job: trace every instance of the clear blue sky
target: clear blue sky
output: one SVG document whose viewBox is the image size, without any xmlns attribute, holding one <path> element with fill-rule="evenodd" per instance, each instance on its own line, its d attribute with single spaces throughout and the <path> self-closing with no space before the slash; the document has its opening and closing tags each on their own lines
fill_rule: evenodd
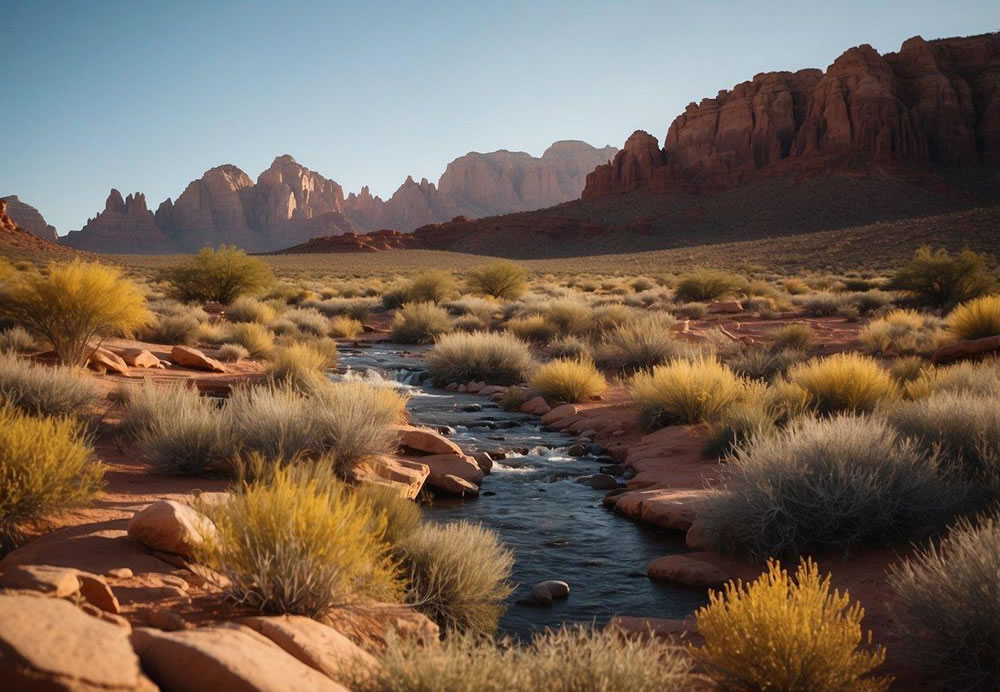
<svg viewBox="0 0 1000 692">
<path fill-rule="evenodd" d="M 410 174 L 435 181 L 449 161 L 469 151 L 522 150 L 538 155 L 554 140 L 571 138 L 619 146 L 634 129 L 646 129 L 662 140 L 671 121 L 685 106 L 764 71 L 826 66 L 848 47 L 868 42 L 883 52 L 896 50 L 905 38 L 918 34 L 931 38 L 982 33 L 1000 28 L 999 0 L 764 2 L 659 1 L 367 2 L 206 2 L 0 0 L 0 138 L 0 195 L 15 194 L 37 207 L 61 234 L 79 227 L 102 207 L 110 187 L 145 192 L 151 208 L 214 165 L 233 162 L 255 178 L 277 154 L 288 153 L 354 192 L 365 184 L 386 198 Z"/>
</svg>

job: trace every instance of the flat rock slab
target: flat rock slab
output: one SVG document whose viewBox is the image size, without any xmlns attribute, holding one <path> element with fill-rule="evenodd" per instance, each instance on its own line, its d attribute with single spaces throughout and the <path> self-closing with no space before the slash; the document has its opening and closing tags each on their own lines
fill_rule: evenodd
<svg viewBox="0 0 1000 692">
<path fill-rule="evenodd" d="M 226 368 L 218 361 L 208 356 L 198 349 L 191 347 L 178 345 L 171 348 L 171 359 L 177 364 L 187 368 L 212 372 L 224 373 L 227 372 Z"/>
<path fill-rule="evenodd" d="M 719 588 L 731 579 L 730 575 L 723 569 L 711 563 L 684 555 L 678 554 L 665 556 L 652 560 L 647 567 L 647 574 L 652 579 L 686 586 L 706 588 Z"/>
<path fill-rule="evenodd" d="M 704 489 L 648 489 L 623 493 L 615 498 L 614 509 L 634 519 L 641 520 L 659 527 L 684 531 L 688 530 L 696 518 L 698 504 L 708 491 Z"/>
<path fill-rule="evenodd" d="M 0 573 L 0 588 L 35 592 L 57 598 L 65 598 L 78 594 L 87 602 L 104 611 L 116 614 L 121 612 L 119 603 L 104 577 L 73 568 L 47 565 L 12 565 Z"/>
<path fill-rule="evenodd" d="M 406 459 L 386 456 L 364 461 L 353 469 L 354 478 L 359 482 L 367 482 L 386 486 L 395 490 L 405 499 L 415 499 L 429 476 L 430 470 L 426 464 Z"/>
<path fill-rule="evenodd" d="M 113 372 L 118 374 L 127 376 L 129 372 L 127 363 L 118 355 L 104 348 L 97 348 L 91 354 L 88 359 L 88 365 L 93 369 L 106 372 Z"/>
<path fill-rule="evenodd" d="M 304 616 L 287 615 L 272 617 L 255 616 L 241 619 L 240 623 L 263 635 L 293 657 L 336 681 L 346 683 L 350 682 L 351 669 L 355 666 L 362 666 L 375 670 L 378 665 L 376 659 L 333 628 Z"/>
<path fill-rule="evenodd" d="M 428 481 L 433 485 L 442 476 L 447 475 L 456 476 L 469 483 L 479 485 L 484 478 L 484 474 L 478 463 L 471 457 L 461 454 L 442 454 L 438 455 L 431 455 L 419 458 L 420 463 L 425 464 L 429 469 Z"/>
<path fill-rule="evenodd" d="M 439 454 L 446 454 L 463 455 L 462 449 L 455 443 L 431 429 L 408 425 L 394 425 L 393 428 L 399 435 L 401 445 L 412 450 L 434 455 Z"/>
<path fill-rule="evenodd" d="M 143 368 L 154 368 L 159 369 L 163 367 L 159 358 L 149 351 L 145 349 L 133 348 L 135 349 L 123 349 L 116 352 L 119 357 L 129 366 Z"/>
<path fill-rule="evenodd" d="M 129 630 L 88 615 L 68 601 L 35 596 L 3 595 L 0 599 L 0 688 L 7 690 L 105 690 L 110 691 L 155 690 L 154 686 L 143 676 L 138 659 L 129 642 Z"/>
<path fill-rule="evenodd" d="M 141 628 L 132 632 L 131 641 L 145 671 L 164 690 L 190 690 L 284 692 L 291 690 L 344 691 L 344 687 L 287 653 L 268 639 L 246 627 L 224 626 L 172 632 Z"/>
</svg>

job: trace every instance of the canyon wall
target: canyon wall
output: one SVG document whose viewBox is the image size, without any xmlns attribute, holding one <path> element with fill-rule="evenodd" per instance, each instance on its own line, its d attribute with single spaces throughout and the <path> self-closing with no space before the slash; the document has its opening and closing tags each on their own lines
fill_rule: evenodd
<svg viewBox="0 0 1000 692">
<path fill-rule="evenodd" d="M 12 195 L 0 198 L 7 203 L 6 211 L 13 223 L 27 231 L 43 239 L 54 242 L 58 239 L 56 229 L 46 222 L 44 218 L 36 208 L 21 201 L 17 195 Z"/>
<path fill-rule="evenodd" d="M 757 74 L 753 79 L 689 107 L 671 123 L 662 148 L 655 137 L 637 130 L 612 162 L 598 167 L 588 176 L 582 197 L 588 198 L 643 189 L 655 192 L 721 190 L 765 174 L 902 162 L 939 166 L 1000 166 L 1000 33 L 927 41 L 917 36 L 906 41 L 899 52 L 881 55 L 868 44 L 846 50 L 825 72 L 815 69 Z"/>
</svg>

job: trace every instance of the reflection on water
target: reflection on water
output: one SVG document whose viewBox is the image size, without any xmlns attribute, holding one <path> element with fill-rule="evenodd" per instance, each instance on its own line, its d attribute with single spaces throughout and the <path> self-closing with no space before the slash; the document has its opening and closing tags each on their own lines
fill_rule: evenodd
<svg viewBox="0 0 1000 692">
<path fill-rule="evenodd" d="M 562 433 L 541 431 L 536 417 L 506 412 L 482 397 L 436 390 L 425 391 L 417 384 L 422 367 L 419 351 L 380 346 L 372 349 L 342 350 L 340 364 L 350 369 L 342 378 L 363 379 L 374 384 L 404 388 L 412 395 L 409 406 L 413 422 L 433 427 L 446 424 L 456 431 L 449 437 L 467 451 L 522 450 L 495 464 L 492 472 L 484 479 L 481 498 L 460 500 L 439 497 L 424 509 L 434 521 L 478 521 L 497 530 L 516 556 L 513 578 L 517 586 L 501 624 L 502 631 L 520 636 L 539 628 L 559 626 L 563 622 L 597 622 L 600 626 L 615 614 L 675 618 L 685 617 L 705 601 L 703 593 L 655 583 L 645 575 L 646 564 L 655 557 L 684 551 L 683 537 L 634 523 L 602 507 L 603 492 L 575 482 L 575 478 L 597 472 L 609 459 L 567 456 L 564 451 L 573 438 Z M 571 597 L 546 609 L 515 604 L 518 599 L 527 597 L 533 584 L 548 579 L 559 579 L 571 584 Z"/>
</svg>

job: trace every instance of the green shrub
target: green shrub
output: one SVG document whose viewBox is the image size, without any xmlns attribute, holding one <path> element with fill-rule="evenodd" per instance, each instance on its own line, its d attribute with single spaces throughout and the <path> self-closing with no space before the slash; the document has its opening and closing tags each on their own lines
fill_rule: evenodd
<svg viewBox="0 0 1000 692">
<path fill-rule="evenodd" d="M 409 302 L 424 303 L 428 302 L 436 304 L 443 302 L 457 293 L 457 282 L 451 272 L 444 270 L 429 270 L 416 275 L 410 280 L 408 294 Z"/>
<path fill-rule="evenodd" d="M 233 246 L 222 246 L 217 250 L 205 248 L 196 256 L 190 259 L 186 264 L 174 267 L 163 272 L 160 278 L 169 284 L 171 294 L 180 301 L 213 301 L 228 305 L 241 296 L 262 293 L 274 283 L 273 275 L 268 265 L 261 260 L 250 256 Z"/>
<path fill-rule="evenodd" d="M 321 465 L 275 469 L 266 482 L 242 486 L 229 501 L 207 510 L 219 531 L 217 541 L 207 547 L 205 560 L 229 579 L 228 595 L 242 605 L 268 613 L 287 613 L 319 617 L 334 606 L 349 604 L 362 597 L 394 601 L 400 589 L 396 572 L 383 539 L 384 519 L 373 514 L 371 506 L 331 477 L 315 472 Z"/>
<path fill-rule="evenodd" d="M 942 466 L 975 483 L 976 487 L 983 490 L 989 489 L 992 497 L 1000 492 L 1000 391 L 988 396 L 944 391 L 932 394 L 920 400 L 901 403 L 888 412 L 889 423 L 904 435 L 919 440 L 926 446 L 942 451 Z"/>
<path fill-rule="evenodd" d="M 226 317 L 233 322 L 252 322 L 263 325 L 267 325 L 276 318 L 276 311 L 268 304 L 247 296 L 243 296 L 233 301 L 226 310 Z"/>
<path fill-rule="evenodd" d="M 851 294 L 850 299 L 851 302 L 861 315 L 867 315 L 890 305 L 893 301 L 893 295 L 887 292 L 878 290 L 870 290 L 865 292 Z"/>
<path fill-rule="evenodd" d="M 794 557 L 806 551 L 830 549 L 845 550 L 861 545 L 886 545 L 935 528 L 966 503 L 965 484 L 950 479 L 941 470 L 938 455 L 922 450 L 913 440 L 903 439 L 883 421 L 848 414 L 827 419 L 800 418 L 779 434 L 755 437 L 747 446 L 736 448 L 724 468 L 724 489 L 713 490 L 700 507 L 699 520 L 709 544 L 723 553 L 746 553 L 759 560 L 769 557 Z"/>
<path fill-rule="evenodd" d="M 141 332 L 142 339 L 148 342 L 171 345 L 184 345 L 193 346 L 199 342 L 202 324 L 194 317 L 184 314 L 159 316 L 154 323 Z"/>
<path fill-rule="evenodd" d="M 139 394 L 137 409 L 129 414 L 128 429 L 134 430 L 138 438 L 138 444 L 146 461 L 160 472 L 179 475 L 208 475 L 228 472 L 236 447 L 229 418 L 225 411 L 219 411 L 210 400 L 197 394 L 187 395 L 178 390 L 150 395 L 150 390 Z M 162 405 L 168 401 L 183 404 L 168 410 Z"/>
<path fill-rule="evenodd" d="M 252 358 L 261 358 L 269 356 L 274 350 L 274 334 L 266 327 L 257 323 L 243 322 L 231 325 L 227 337 L 228 341 L 243 346 Z"/>
<path fill-rule="evenodd" d="M 239 362 L 249 357 L 249 351 L 244 347 L 238 344 L 232 343 L 220 345 L 218 352 L 218 359 L 224 362 Z"/>
<path fill-rule="evenodd" d="M 607 383 L 591 361 L 583 359 L 565 359 L 550 361 L 540 366 L 535 372 L 530 381 L 531 387 L 547 399 L 554 402 L 571 403 L 583 401 L 601 393 L 606 389 Z"/>
<path fill-rule="evenodd" d="M 98 403 L 100 396 L 95 381 L 89 377 L 79 375 L 70 368 L 62 367 L 46 367 L 10 356 L 0 356 L 0 406 L 13 406 L 29 414 L 57 416 L 79 416 Z"/>
<path fill-rule="evenodd" d="M 478 294 L 491 296 L 497 299 L 511 300 L 520 297 L 527 289 L 526 272 L 523 268 L 511 262 L 505 261 L 499 261 L 470 272 L 467 278 L 467 282 L 471 291 Z"/>
<path fill-rule="evenodd" d="M 29 352 L 38 349 L 35 340 L 27 330 L 17 326 L 0 331 L 0 354 L 12 354 Z"/>
<path fill-rule="evenodd" d="M 892 377 L 871 358 L 852 353 L 839 353 L 825 358 L 815 359 L 793 366 L 788 373 L 788 380 L 806 391 L 809 395 L 812 408 L 823 415 L 843 411 L 858 412 L 870 412 L 880 403 L 893 400 L 899 396 L 899 390 Z"/>
<path fill-rule="evenodd" d="M 920 302 L 936 307 L 951 308 L 961 303 L 991 292 L 996 286 L 996 278 L 987 270 L 987 257 L 967 250 L 954 257 L 942 248 L 933 252 L 928 245 L 916 251 L 913 259 L 894 275 L 890 283 L 890 288 L 912 292 Z"/>
<path fill-rule="evenodd" d="M 361 692 L 496 692 L 510 690 L 536 690 L 548 692 L 579 692 L 585 690 L 599 690 L 603 692 L 657 692 L 686 689 L 693 684 L 688 675 L 690 661 L 679 647 L 666 645 L 655 638 L 625 638 L 615 631 L 601 631 L 579 627 L 537 632 L 531 643 L 524 645 L 505 640 L 499 646 L 488 638 L 452 633 L 442 642 L 429 647 L 411 639 L 391 638 L 387 647 L 379 656 L 379 664 L 373 676 L 368 668 L 359 670 L 350 687 Z"/>
<path fill-rule="evenodd" d="M 974 522 L 961 519 L 938 545 L 932 544 L 892 569 L 889 580 L 897 596 L 892 609 L 897 629 L 909 646 L 912 662 L 927 676 L 932 676 L 941 688 L 960 690 L 993 690 L 1000 675 L 1000 579 L 1000 518 L 993 513 Z"/>
<path fill-rule="evenodd" d="M 435 381 L 441 385 L 454 382 L 465 383 L 473 380 L 502 385 L 518 383 L 524 379 L 535 365 L 530 351 L 524 342 L 509 334 L 496 334 L 485 332 L 475 332 L 446 335 L 441 337 L 426 356 L 426 362 Z"/>
<path fill-rule="evenodd" d="M 708 422 L 717 418 L 729 407 L 741 399 L 745 393 L 745 383 L 727 367 L 714 359 L 699 357 L 692 360 L 678 360 L 653 368 L 651 372 L 640 372 L 631 379 L 629 388 L 633 399 L 639 407 L 641 420 L 648 427 L 662 427 L 668 425 Z"/>
<path fill-rule="evenodd" d="M 981 296 L 960 305 L 947 318 L 948 326 L 953 334 L 961 339 L 976 339 L 994 336 L 1000 336 L 1000 295 Z"/>
<path fill-rule="evenodd" d="M 700 269 L 681 275 L 675 290 L 675 301 L 680 302 L 704 301 L 717 300 L 734 296 L 744 291 L 747 286 L 747 281 L 742 277 L 722 271 L 707 269 Z"/>
<path fill-rule="evenodd" d="M 453 327 L 450 317 L 445 309 L 430 302 L 408 303 L 398 310 L 393 317 L 391 328 L 393 341 L 401 343 L 431 343 L 440 335 L 449 333 Z"/>
<path fill-rule="evenodd" d="M 480 525 L 462 521 L 443 525 L 430 523 L 423 525 L 398 546 L 408 583 L 406 600 L 444 628 L 486 635 L 494 631 L 504 610 L 503 602 L 513 590 L 509 580 L 514 560 L 512 552 L 503 546 L 495 532 Z"/>
<path fill-rule="evenodd" d="M 33 417 L 10 406 L 0 406 L 0 534 L 0 555 L 17 545 L 22 537 L 22 530 L 26 525 L 42 520 L 46 515 L 88 503 L 102 487 L 103 467 L 95 458 L 82 426 L 69 418 Z"/>
<path fill-rule="evenodd" d="M 870 675 L 885 662 L 885 648 L 871 645 L 871 633 L 865 637 L 861 625 L 865 612 L 859 603 L 852 603 L 849 594 L 832 590 L 829 575 L 821 579 L 817 565 L 811 561 L 802 561 L 793 579 L 774 561 L 768 562 L 768 571 L 751 584 L 728 582 L 723 592 L 710 592 L 708 605 L 696 611 L 698 631 L 706 640 L 702 647 L 691 647 L 691 653 L 720 688 L 738 690 L 835 690 L 843 692 L 887 690 L 893 678 Z"/>
<path fill-rule="evenodd" d="M 124 277 L 118 268 L 79 260 L 66 263 L 55 263 L 49 266 L 47 274 L 21 273 L 6 289 L 0 308 L 0 316 L 6 315 L 34 335 L 51 344 L 62 362 L 67 365 L 84 365 L 93 350 L 93 341 L 110 336 L 130 336 L 153 318 L 147 309 L 144 296 L 137 285 Z"/>
<path fill-rule="evenodd" d="M 776 414 L 760 396 L 746 401 L 742 401 L 732 405 L 710 426 L 704 452 L 707 457 L 720 459 L 732 453 L 735 448 L 745 444 L 754 437 L 770 434 L 776 431 Z"/>
<path fill-rule="evenodd" d="M 772 343 L 772 349 L 779 351 L 785 349 L 791 349 L 801 351 L 807 351 L 813 346 L 815 339 L 815 331 L 811 326 L 801 323 L 791 323 L 773 332 L 774 340 Z"/>
</svg>

